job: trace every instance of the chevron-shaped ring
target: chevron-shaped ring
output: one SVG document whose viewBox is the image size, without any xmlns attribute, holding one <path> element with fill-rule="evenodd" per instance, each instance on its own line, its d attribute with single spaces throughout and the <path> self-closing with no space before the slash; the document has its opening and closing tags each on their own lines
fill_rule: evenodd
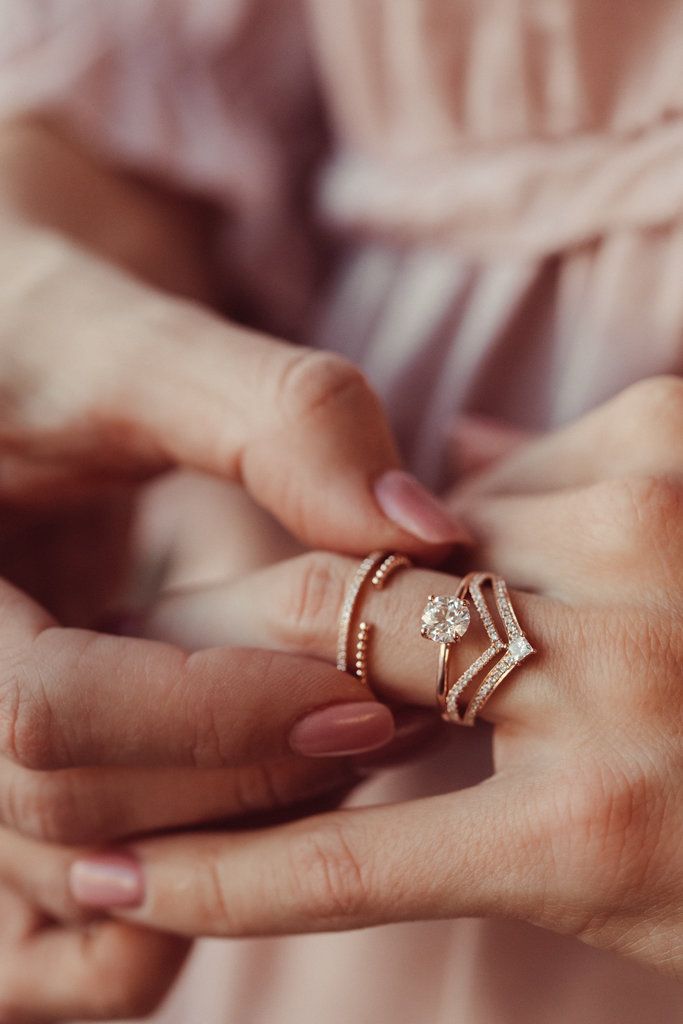
<svg viewBox="0 0 683 1024">
<path fill-rule="evenodd" d="M 489 644 L 445 693 L 443 716 L 447 721 L 466 726 L 473 726 L 478 714 L 497 688 L 512 670 L 533 653 L 534 649 L 522 630 L 511 602 L 507 585 L 501 577 L 489 572 L 473 572 L 463 578 L 458 593 L 463 599 L 469 594 L 487 635 Z M 502 656 L 488 672 L 466 706 L 462 706 L 461 699 L 472 681 L 476 679 L 495 657 L 502 652 Z M 484 595 L 485 585 L 490 585 L 505 636 L 505 641 L 501 636 Z"/>
</svg>

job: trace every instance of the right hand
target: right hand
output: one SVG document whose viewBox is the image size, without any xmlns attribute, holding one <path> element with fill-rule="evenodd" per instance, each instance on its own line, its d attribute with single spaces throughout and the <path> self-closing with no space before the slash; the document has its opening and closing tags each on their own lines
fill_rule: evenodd
<svg viewBox="0 0 683 1024">
<path fill-rule="evenodd" d="M 377 545 L 424 553 L 430 544 L 456 541 L 462 534 L 416 485 L 395 476 L 400 460 L 379 402 L 359 370 L 338 356 L 308 350 L 241 328 L 194 304 L 156 291 L 64 240 L 36 229 L 6 227 L 0 253 L 0 379 L 4 385 L 0 414 L 0 499 L 6 502 L 53 502 L 63 495 L 80 497 L 105 483 L 135 480 L 176 463 L 240 481 L 256 500 L 305 543 L 359 554 Z"/>
</svg>

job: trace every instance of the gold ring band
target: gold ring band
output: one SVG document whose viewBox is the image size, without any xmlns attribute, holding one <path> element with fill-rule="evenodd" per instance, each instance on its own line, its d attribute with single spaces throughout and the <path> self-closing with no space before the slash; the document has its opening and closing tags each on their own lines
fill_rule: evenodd
<svg viewBox="0 0 683 1024">
<path fill-rule="evenodd" d="M 489 572 L 475 572 L 467 575 L 461 582 L 459 593 L 464 597 L 469 594 L 487 635 L 489 644 L 447 691 L 441 704 L 443 716 L 446 720 L 465 726 L 473 726 L 477 716 L 495 691 L 512 670 L 534 652 L 533 647 L 522 630 L 513 607 L 507 585 L 502 577 Z M 503 655 L 488 671 L 469 702 L 462 708 L 460 700 L 465 691 L 499 653 Z M 490 585 L 505 636 L 503 641 L 486 600 L 483 587 Z"/>
<path fill-rule="evenodd" d="M 399 553 L 384 554 L 380 552 L 373 552 L 364 559 L 358 567 L 350 584 L 343 604 L 339 627 L 337 650 L 337 668 L 344 672 L 350 671 L 361 682 L 368 684 L 368 651 L 369 639 L 372 628 L 371 624 L 364 620 L 360 622 L 357 630 L 353 666 L 349 665 L 348 650 L 352 624 L 362 597 L 362 592 L 369 579 L 370 585 L 381 590 L 389 578 L 400 568 L 412 566 L 412 562 L 406 555 Z"/>
<path fill-rule="evenodd" d="M 384 554 L 378 550 L 369 554 L 360 564 L 356 570 L 346 593 L 343 604 L 339 623 L 336 666 L 339 671 L 344 672 L 348 671 L 348 650 L 350 630 L 359 595 L 368 577 L 384 558 Z"/>
<path fill-rule="evenodd" d="M 446 713 L 446 701 L 449 690 L 449 671 L 451 651 L 454 644 L 458 642 L 466 632 L 470 623 L 470 612 L 462 590 L 462 583 L 455 595 L 429 595 L 421 620 L 421 636 L 440 645 L 436 693 L 437 705 L 442 715 Z"/>
</svg>

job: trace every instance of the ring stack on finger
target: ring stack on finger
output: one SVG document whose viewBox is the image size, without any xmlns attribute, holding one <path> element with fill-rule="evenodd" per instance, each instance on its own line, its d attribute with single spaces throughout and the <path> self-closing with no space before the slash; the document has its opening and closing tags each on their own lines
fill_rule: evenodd
<svg viewBox="0 0 683 1024">
<path fill-rule="evenodd" d="M 368 684 L 368 645 L 372 625 L 364 619 L 359 622 L 355 636 L 355 644 L 352 665 L 349 659 L 349 645 L 353 623 L 365 587 L 368 582 L 377 589 L 381 589 L 397 569 L 413 565 L 408 557 L 398 553 L 385 554 L 381 552 L 373 552 L 363 560 L 354 574 L 345 597 L 340 620 L 337 649 L 337 668 L 341 671 L 350 672 L 363 683 Z"/>
<path fill-rule="evenodd" d="M 437 686 L 437 703 L 444 719 L 465 726 L 472 726 L 477 716 L 497 688 L 514 668 L 533 653 L 534 649 L 522 630 L 512 605 L 507 585 L 502 578 L 492 573 L 475 572 L 467 575 L 461 582 L 457 597 L 449 600 L 459 600 L 467 607 L 466 599 L 469 594 L 488 638 L 488 645 L 451 686 L 448 680 L 448 657 L 443 655 L 443 645 Z M 463 707 L 461 700 L 470 685 L 499 653 L 503 655 L 486 674 L 470 700 Z M 482 590 L 486 585 L 490 585 L 506 639 L 502 638 Z M 429 603 L 422 619 L 422 635 L 434 639 L 439 639 L 424 630 L 425 616 L 430 607 Z M 466 619 L 469 625 L 469 610 Z"/>
</svg>

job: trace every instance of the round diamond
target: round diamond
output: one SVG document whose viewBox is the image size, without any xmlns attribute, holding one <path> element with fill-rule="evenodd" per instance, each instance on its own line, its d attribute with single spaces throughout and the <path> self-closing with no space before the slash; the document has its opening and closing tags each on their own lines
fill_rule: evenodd
<svg viewBox="0 0 683 1024">
<path fill-rule="evenodd" d="M 470 623 L 470 612 L 467 604 L 463 599 L 451 596 L 435 596 L 429 598 L 422 616 L 422 634 L 429 639 L 439 643 L 453 643 L 464 635 Z"/>
</svg>

